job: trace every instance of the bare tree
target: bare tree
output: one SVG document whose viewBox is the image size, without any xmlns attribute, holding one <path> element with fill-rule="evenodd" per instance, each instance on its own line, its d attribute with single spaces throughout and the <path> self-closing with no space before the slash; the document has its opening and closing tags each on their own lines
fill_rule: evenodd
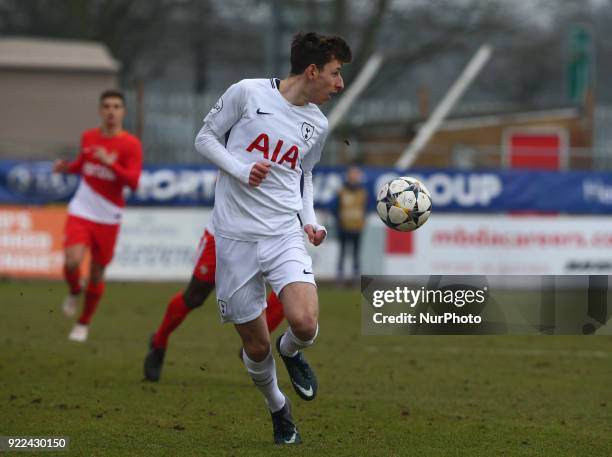
<svg viewBox="0 0 612 457">
<path fill-rule="evenodd" d="M 5 34 L 34 35 L 43 37 L 64 38 L 101 41 L 107 45 L 114 56 L 122 62 L 121 78 L 124 82 L 148 76 L 137 74 L 138 62 L 145 53 L 159 44 L 163 39 L 169 11 L 178 5 L 177 1 L 165 0 L 66 0 L 59 2 L 51 0 L 12 1 L 10 13 L 5 15 L 0 27 L 0 33 Z"/>
<path fill-rule="evenodd" d="M 273 66 L 265 64 L 273 57 L 278 69 L 284 66 L 288 56 L 289 38 L 298 30 L 313 30 L 344 35 L 352 45 L 354 60 L 344 73 L 348 84 L 374 51 L 385 54 L 385 64 L 364 96 L 387 97 L 389 91 L 409 78 L 411 69 L 429 68 L 428 84 L 446 76 L 434 67 L 454 61 L 461 63 L 484 41 L 492 41 L 497 52 L 477 82 L 481 91 L 492 97 L 537 103 L 543 95 L 557 96 L 562 88 L 565 35 L 570 24 L 578 21 L 592 25 L 598 70 L 610 67 L 612 45 L 607 33 L 612 23 L 612 0 L 566 0 L 562 6 L 554 0 L 535 0 L 528 2 L 511 2 L 496 0 L 295 0 L 0 0 L 0 33 L 99 40 L 106 43 L 123 65 L 121 76 L 123 85 L 130 85 L 136 80 L 153 81 L 199 93 L 211 90 L 218 90 L 237 78 L 267 76 Z M 177 77 L 185 84 L 176 85 Z"/>
<path fill-rule="evenodd" d="M 361 29 L 361 36 L 359 41 L 354 50 L 354 58 L 346 79 L 348 83 L 359 72 L 368 59 L 377 48 L 381 29 L 385 21 L 389 8 L 390 0 L 378 0 L 372 3 L 371 10 L 364 24 Z M 336 14 L 342 14 L 342 8 L 336 8 Z M 338 31 L 343 35 L 344 26 Z M 340 4 L 345 3 L 344 0 L 336 0 Z M 341 23 L 339 19 L 335 19 L 337 23 Z"/>
</svg>

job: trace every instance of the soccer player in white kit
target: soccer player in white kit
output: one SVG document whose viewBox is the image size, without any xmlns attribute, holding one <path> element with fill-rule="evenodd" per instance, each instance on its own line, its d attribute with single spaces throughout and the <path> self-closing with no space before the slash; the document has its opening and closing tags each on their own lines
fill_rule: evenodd
<svg viewBox="0 0 612 457">
<path fill-rule="evenodd" d="M 274 360 L 264 311 L 266 306 L 265 281 L 281 299 L 289 328 L 277 339 L 276 346 L 287 368 L 295 391 L 304 400 L 314 400 L 317 390 L 317 381 L 314 372 L 302 356 L 302 350 L 313 344 L 318 332 L 318 300 L 311 259 L 305 249 L 302 228 L 314 246 L 323 242 L 327 231 L 317 223 L 313 207 L 312 169 L 319 160 L 326 138 L 328 122 L 318 107 L 344 88 L 341 72 L 343 64 L 351 61 L 351 50 L 342 38 L 312 33 L 297 33 L 291 44 L 291 71 L 286 79 L 247 79 L 230 86 L 206 117 L 195 141 L 196 149 L 220 168 L 212 220 L 215 232 L 217 254 L 216 275 L 216 292 L 221 321 L 233 323 L 242 340 L 244 363 L 251 378 L 264 396 L 272 417 L 274 440 L 277 444 L 301 443 L 301 438 L 292 418 L 288 400 L 278 387 Z M 303 191 L 301 196 L 300 183 L 303 175 Z"/>
</svg>

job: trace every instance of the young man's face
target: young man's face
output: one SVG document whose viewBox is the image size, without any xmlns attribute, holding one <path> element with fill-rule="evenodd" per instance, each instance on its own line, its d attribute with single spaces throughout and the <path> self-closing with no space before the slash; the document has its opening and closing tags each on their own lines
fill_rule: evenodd
<svg viewBox="0 0 612 457">
<path fill-rule="evenodd" d="M 317 67 L 315 71 L 318 76 L 313 81 L 313 89 L 311 95 L 311 102 L 319 105 L 324 103 L 331 99 L 332 94 L 338 93 L 340 91 L 344 88 L 344 83 L 341 75 L 342 63 L 334 58 L 333 60 L 329 62 L 320 70 Z"/>
<path fill-rule="evenodd" d="M 105 97 L 100 103 L 99 111 L 103 124 L 108 127 L 121 127 L 125 113 L 125 108 L 122 99 L 118 97 Z"/>
</svg>

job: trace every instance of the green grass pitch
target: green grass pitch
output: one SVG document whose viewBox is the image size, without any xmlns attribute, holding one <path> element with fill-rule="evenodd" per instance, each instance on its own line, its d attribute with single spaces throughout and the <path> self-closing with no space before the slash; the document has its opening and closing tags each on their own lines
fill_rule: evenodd
<svg viewBox="0 0 612 457">
<path fill-rule="evenodd" d="M 71 437 L 70 453 L 43 453 L 39 455 L 120 456 L 607 456 L 612 455 L 612 337 L 508 337 L 361 336 L 359 291 L 320 287 L 321 316 L 320 337 L 306 355 L 318 373 L 320 388 L 318 398 L 312 403 L 302 402 L 291 389 L 283 364 L 277 359 L 280 387 L 292 400 L 294 415 L 305 444 L 289 449 L 272 445 L 271 422 L 263 401 L 237 357 L 239 339 L 230 325 L 220 325 L 215 304 L 210 298 L 204 308 L 192 313 L 171 339 L 161 383 L 143 383 L 142 366 L 148 339 L 160 320 L 168 299 L 180 287 L 172 284 L 139 284 L 109 283 L 90 330 L 90 340 L 85 344 L 70 343 L 66 338 L 72 324 L 59 310 L 66 288 L 61 282 L 0 282 L 0 435 L 58 435 Z"/>
</svg>

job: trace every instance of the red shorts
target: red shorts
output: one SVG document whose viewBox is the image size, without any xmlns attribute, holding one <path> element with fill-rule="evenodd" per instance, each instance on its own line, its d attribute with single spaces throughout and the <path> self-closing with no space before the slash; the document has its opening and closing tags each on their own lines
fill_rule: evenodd
<svg viewBox="0 0 612 457">
<path fill-rule="evenodd" d="M 92 261 L 97 264 L 105 266 L 109 264 L 113 257 L 115 245 L 119 230 L 119 224 L 106 224 L 98 223 L 85 219 L 76 216 L 68 215 L 65 227 L 65 236 L 64 247 L 80 244 L 88 246 L 91 251 Z"/>
<path fill-rule="evenodd" d="M 200 281 L 211 283 L 215 283 L 216 259 L 216 252 L 214 236 L 206 230 L 201 238 L 198 250 L 198 259 L 192 275 Z"/>
</svg>

